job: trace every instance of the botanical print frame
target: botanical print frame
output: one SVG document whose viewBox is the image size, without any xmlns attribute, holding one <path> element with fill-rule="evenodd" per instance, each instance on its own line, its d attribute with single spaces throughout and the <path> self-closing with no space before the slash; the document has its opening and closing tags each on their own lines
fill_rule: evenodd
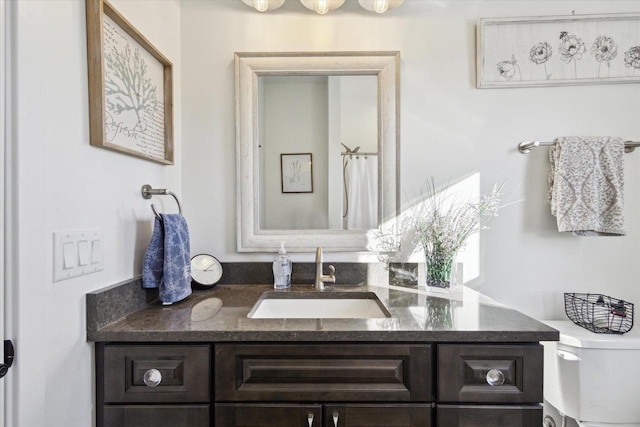
<svg viewBox="0 0 640 427">
<path fill-rule="evenodd" d="M 281 179 L 282 193 L 313 193 L 312 153 L 283 153 L 281 156 Z"/>
<path fill-rule="evenodd" d="M 477 29 L 477 88 L 485 88 L 620 83 L 636 83 L 640 81 L 640 14 L 636 13 L 621 14 L 585 15 L 480 19 Z"/>
<path fill-rule="evenodd" d="M 90 136 L 90 144 L 167 165 L 174 164 L 173 126 L 173 98 L 172 63 L 163 55 L 119 13 L 106 0 L 86 0 Z"/>
</svg>

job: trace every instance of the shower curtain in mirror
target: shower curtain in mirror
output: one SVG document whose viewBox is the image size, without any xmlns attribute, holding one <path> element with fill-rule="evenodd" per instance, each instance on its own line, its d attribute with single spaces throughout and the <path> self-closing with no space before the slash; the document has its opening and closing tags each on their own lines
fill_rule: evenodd
<svg viewBox="0 0 640 427">
<path fill-rule="evenodd" d="M 345 193 L 344 202 L 345 204 L 343 212 L 347 211 L 345 229 L 370 229 L 377 228 L 378 219 L 377 216 L 378 194 L 377 188 L 378 184 L 378 163 L 376 155 L 369 155 L 365 156 L 353 156 L 349 158 L 348 163 L 345 169 Z"/>
</svg>

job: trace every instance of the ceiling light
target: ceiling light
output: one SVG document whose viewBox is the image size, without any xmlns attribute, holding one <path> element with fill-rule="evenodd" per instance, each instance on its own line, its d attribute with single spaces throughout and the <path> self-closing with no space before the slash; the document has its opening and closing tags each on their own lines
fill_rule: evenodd
<svg viewBox="0 0 640 427">
<path fill-rule="evenodd" d="M 338 8 L 344 4 L 345 0 L 300 0 L 303 5 L 308 9 L 317 12 L 318 14 L 323 15 Z"/>
<path fill-rule="evenodd" d="M 369 11 L 378 13 L 380 14 L 398 7 L 403 4 L 404 0 L 358 0 L 359 4 L 365 9 Z"/>
<path fill-rule="evenodd" d="M 387 11 L 389 7 L 389 1 L 387 0 L 374 0 L 373 7 L 374 11 L 378 13 L 383 13 Z"/>
<path fill-rule="evenodd" d="M 255 9 L 260 12 L 270 11 L 277 9 L 283 5 L 285 0 L 242 0 L 245 4 Z"/>
</svg>

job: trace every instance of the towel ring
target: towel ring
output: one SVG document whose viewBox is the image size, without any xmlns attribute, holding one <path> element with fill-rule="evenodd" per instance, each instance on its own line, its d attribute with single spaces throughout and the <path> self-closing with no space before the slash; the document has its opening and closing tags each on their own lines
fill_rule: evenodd
<svg viewBox="0 0 640 427">
<path fill-rule="evenodd" d="M 179 213 L 182 214 L 181 204 L 177 196 L 172 192 L 165 189 L 154 189 L 149 185 L 147 184 L 142 186 L 141 192 L 143 199 L 150 199 L 154 195 L 168 195 L 172 196 L 175 200 L 177 204 Z M 151 208 L 153 212 L 157 218 L 161 218 L 154 204 L 151 204 Z"/>
</svg>

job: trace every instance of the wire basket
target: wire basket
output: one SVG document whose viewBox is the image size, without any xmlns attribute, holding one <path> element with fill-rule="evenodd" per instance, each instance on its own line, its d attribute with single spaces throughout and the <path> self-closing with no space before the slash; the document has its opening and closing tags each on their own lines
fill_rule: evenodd
<svg viewBox="0 0 640 427">
<path fill-rule="evenodd" d="M 578 293 L 565 293 L 565 311 L 570 320 L 576 324 L 590 331 L 597 333 L 624 334 L 633 328 L 633 318 L 634 304 L 604 295 L 600 294 Z"/>
</svg>

